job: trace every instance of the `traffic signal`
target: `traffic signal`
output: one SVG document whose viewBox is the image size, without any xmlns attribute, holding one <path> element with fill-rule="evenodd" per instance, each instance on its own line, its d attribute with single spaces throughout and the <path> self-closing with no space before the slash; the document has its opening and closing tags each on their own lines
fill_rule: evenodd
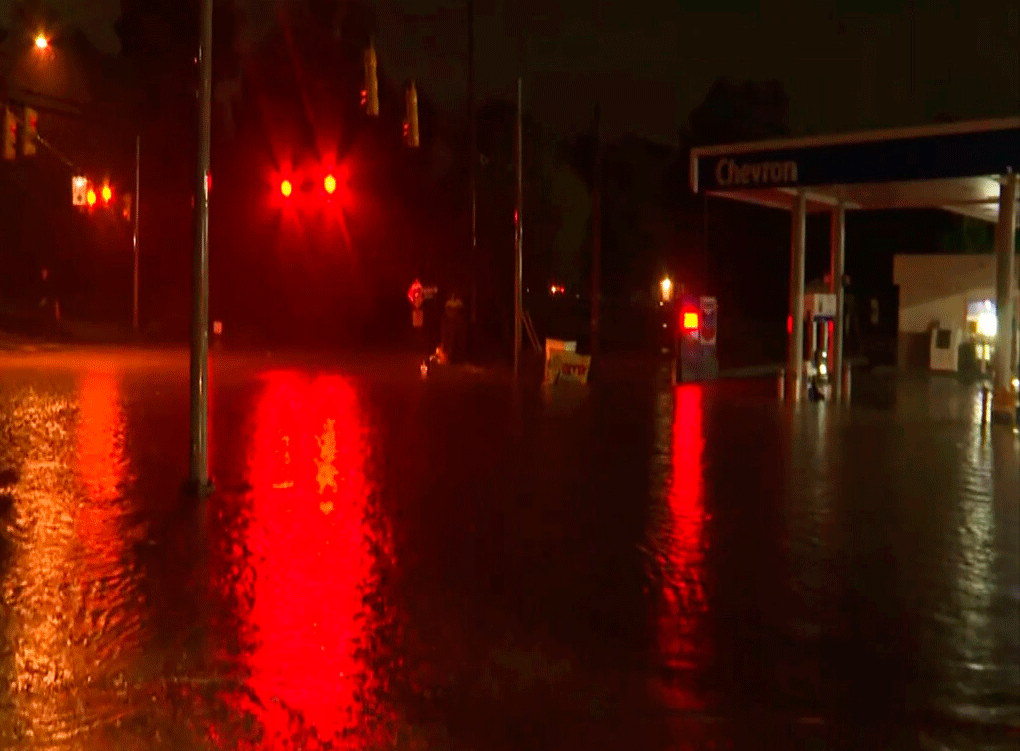
<svg viewBox="0 0 1020 751">
<path fill-rule="evenodd" d="M 283 179 L 280 184 L 280 192 L 284 198 L 289 198 L 291 195 L 293 190 L 293 186 L 289 179 Z"/>
<path fill-rule="evenodd" d="M 19 131 L 17 118 L 9 107 L 5 107 L 4 112 L 3 156 L 7 160 L 14 160 L 17 156 L 18 135 Z"/>
<path fill-rule="evenodd" d="M 95 190 L 91 187 L 89 187 L 86 193 L 86 202 L 89 208 L 93 208 L 97 201 L 97 196 Z"/>
<path fill-rule="evenodd" d="M 112 187 L 107 183 L 102 186 L 101 192 L 101 196 L 104 204 L 109 205 L 113 197 Z"/>
<path fill-rule="evenodd" d="M 335 176 L 330 173 L 324 178 L 323 185 L 325 192 L 329 195 L 333 195 L 337 188 L 337 182 Z"/>
<path fill-rule="evenodd" d="M 21 148 L 22 155 L 27 157 L 35 155 L 37 151 L 36 143 L 38 135 L 37 131 L 38 125 L 38 113 L 33 109 L 29 107 L 24 107 L 24 124 Z"/>
<path fill-rule="evenodd" d="M 417 148 L 420 144 L 419 134 L 418 113 L 418 101 L 415 83 L 412 79 L 408 84 L 405 90 L 405 96 L 406 112 L 404 124 L 404 140 L 406 145 L 413 148 Z"/>
<path fill-rule="evenodd" d="M 364 87 L 362 91 L 362 105 L 369 116 L 379 116 L 377 59 L 373 44 L 371 41 L 364 54 Z"/>
</svg>

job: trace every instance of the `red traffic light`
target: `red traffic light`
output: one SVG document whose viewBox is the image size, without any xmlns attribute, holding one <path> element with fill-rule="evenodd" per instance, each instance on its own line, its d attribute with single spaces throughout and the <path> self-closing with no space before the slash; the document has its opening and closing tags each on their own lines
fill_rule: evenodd
<svg viewBox="0 0 1020 751">
<path fill-rule="evenodd" d="M 104 203 L 109 204 L 111 201 L 113 196 L 111 187 L 107 184 L 104 184 L 101 190 L 101 195 Z"/>
<path fill-rule="evenodd" d="M 94 207 L 97 201 L 97 196 L 95 190 L 91 188 L 89 188 L 86 194 L 86 201 L 89 207 Z"/>
<path fill-rule="evenodd" d="M 700 325 L 699 314 L 697 311 L 687 310 L 682 313 L 682 319 L 681 323 L 684 331 L 689 332 L 697 331 Z"/>
<path fill-rule="evenodd" d="M 292 183 L 289 180 L 283 179 L 280 184 L 280 192 L 285 198 L 289 198 L 291 196 L 293 189 Z"/>
<path fill-rule="evenodd" d="M 323 185 L 325 190 L 327 194 L 332 195 L 336 191 L 337 187 L 337 181 L 333 174 L 328 174 L 324 179 Z"/>
</svg>

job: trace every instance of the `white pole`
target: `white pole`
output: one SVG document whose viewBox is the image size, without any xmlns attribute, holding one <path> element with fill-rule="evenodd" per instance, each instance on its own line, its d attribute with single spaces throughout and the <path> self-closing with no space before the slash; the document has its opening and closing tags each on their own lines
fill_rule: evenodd
<svg viewBox="0 0 1020 751">
<path fill-rule="evenodd" d="M 1017 394 L 1012 382 L 1016 375 L 1012 368 L 1013 352 L 1013 327 L 1016 283 L 1015 246 L 1015 234 L 1017 219 L 1018 173 L 1009 173 L 1003 176 L 1003 182 L 1000 187 L 999 212 L 997 231 L 996 301 L 997 327 L 995 350 L 993 408 L 993 417 L 1012 423 L 1016 422 Z"/>
<path fill-rule="evenodd" d="M 843 279 L 845 271 L 845 210 L 841 201 L 831 214 L 831 259 L 830 266 L 831 280 L 830 291 L 836 295 L 836 310 L 832 343 L 833 349 L 832 376 L 834 380 L 833 389 L 836 400 L 842 397 L 842 378 L 844 347 L 844 296 Z"/>
<path fill-rule="evenodd" d="M 789 335 L 788 350 L 787 398 L 799 402 L 802 397 L 802 384 L 804 357 L 804 306 L 805 284 L 806 230 L 806 193 L 799 191 L 792 216 L 790 301 L 790 318 L 792 325 Z"/>
</svg>

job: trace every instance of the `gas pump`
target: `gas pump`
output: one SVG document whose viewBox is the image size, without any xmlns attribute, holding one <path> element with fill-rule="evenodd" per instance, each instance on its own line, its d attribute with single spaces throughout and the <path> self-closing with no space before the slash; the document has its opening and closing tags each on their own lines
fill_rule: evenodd
<svg viewBox="0 0 1020 751">
<path fill-rule="evenodd" d="M 831 364 L 828 359 L 830 330 L 836 317 L 836 295 L 831 293 L 816 293 L 805 295 L 805 322 L 809 330 L 809 350 L 805 365 L 807 377 L 807 394 L 810 401 L 823 401 L 831 396 Z"/>
<path fill-rule="evenodd" d="M 686 294 L 681 297 L 678 315 L 678 324 L 675 343 L 674 378 L 675 382 L 691 382 L 717 379 L 719 370 L 716 349 L 718 314 L 717 299 L 711 296 L 697 296 Z"/>
</svg>

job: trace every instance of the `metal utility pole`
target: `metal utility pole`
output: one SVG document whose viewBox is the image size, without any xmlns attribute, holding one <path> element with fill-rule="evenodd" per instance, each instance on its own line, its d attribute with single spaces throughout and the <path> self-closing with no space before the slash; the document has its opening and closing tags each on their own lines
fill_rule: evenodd
<svg viewBox="0 0 1020 751">
<path fill-rule="evenodd" d="M 190 431 L 191 435 L 190 480 L 191 489 L 201 497 L 211 490 L 208 462 L 208 347 L 209 315 L 208 307 L 209 291 L 208 265 L 209 257 L 208 241 L 209 229 L 209 179 L 211 144 L 213 0 L 202 0 L 200 20 L 200 44 L 198 52 L 199 77 L 198 98 L 198 144 L 195 180 L 193 226 L 194 233 L 192 287 L 193 302 L 190 362 L 191 392 Z"/>
<path fill-rule="evenodd" d="M 477 251 L 477 133 L 475 87 L 474 32 L 474 0 L 468 0 L 468 106 L 469 128 L 469 163 L 470 221 L 470 256 L 471 278 L 470 321 L 473 327 L 477 321 L 477 270 L 478 266 Z"/>
<path fill-rule="evenodd" d="M 515 379 L 519 378 L 522 340 L 523 298 L 522 293 L 523 278 L 522 249 L 523 225 L 523 134 L 522 121 L 523 85 L 522 78 L 518 76 L 517 87 L 517 105 L 515 137 L 516 188 L 514 265 L 514 345 L 513 366 Z"/>
<path fill-rule="evenodd" d="M 594 159 L 592 201 L 592 266 L 590 320 L 591 352 L 592 357 L 596 356 L 598 350 L 599 336 L 601 275 L 601 192 L 602 154 L 600 112 L 600 106 L 596 103 L 594 122 Z"/>
<path fill-rule="evenodd" d="M 132 326 L 136 336 L 139 332 L 139 222 L 140 200 L 140 134 L 136 139 L 136 158 L 133 238 L 133 301 Z"/>
</svg>

